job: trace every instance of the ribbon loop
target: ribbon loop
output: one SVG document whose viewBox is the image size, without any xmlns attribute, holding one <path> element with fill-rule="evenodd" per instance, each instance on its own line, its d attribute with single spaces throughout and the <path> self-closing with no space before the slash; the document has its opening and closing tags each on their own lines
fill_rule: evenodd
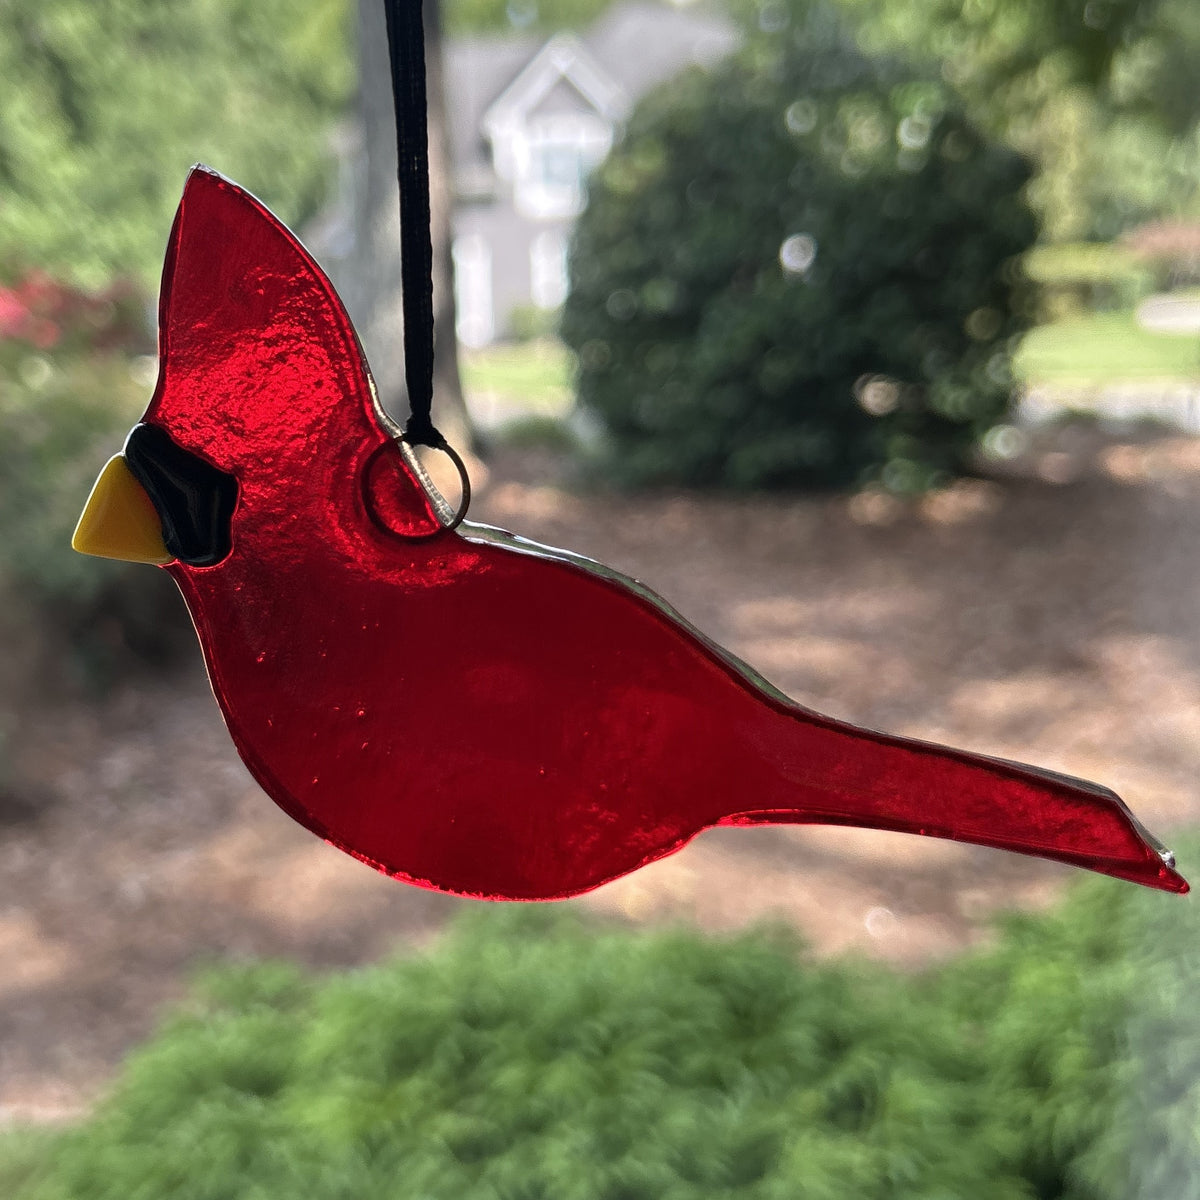
<svg viewBox="0 0 1200 1200">
<path fill-rule="evenodd" d="M 422 0 L 384 0 L 397 137 L 405 375 L 411 413 L 404 436 L 413 445 L 442 446 L 445 440 L 432 424 L 434 321 L 425 56 Z"/>
</svg>

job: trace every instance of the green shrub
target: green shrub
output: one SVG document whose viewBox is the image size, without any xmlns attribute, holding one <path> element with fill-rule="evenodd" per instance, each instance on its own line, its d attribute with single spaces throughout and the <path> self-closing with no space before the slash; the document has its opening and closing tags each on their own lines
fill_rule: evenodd
<svg viewBox="0 0 1200 1200">
<path fill-rule="evenodd" d="M 900 492 L 921 489 L 962 468 L 971 447 L 1006 413 L 1012 387 L 1010 352 L 1027 323 L 1014 259 L 1033 243 L 1037 226 L 1021 195 L 1030 172 L 1024 160 L 978 133 L 955 107 L 944 88 L 856 50 L 818 8 L 802 20 L 775 5 L 770 33 L 756 35 L 740 58 L 712 74 L 695 73 L 651 96 L 632 116 L 625 139 L 596 174 L 574 241 L 562 335 L 578 356 L 578 397 L 608 428 L 612 470 L 633 481 L 671 480 L 698 486 L 855 486 L 877 478 Z"/>
<path fill-rule="evenodd" d="M 169 580 L 149 568 L 85 557 L 70 549 L 70 537 L 91 485 L 104 462 L 121 448 L 124 438 L 145 407 L 157 369 L 141 294 L 123 284 L 92 294 L 61 285 L 41 273 L 31 273 L 10 287 L 0 287 L 0 547 L 0 590 L 5 606 L 2 637 L 58 643 L 66 653 L 53 656 L 95 681 L 130 659 L 161 659 L 181 641 L 187 625 Z"/>
<path fill-rule="evenodd" d="M 582 926 L 558 908 L 480 907 L 429 955 L 315 982 L 279 965 L 210 974 L 195 1002 L 131 1059 L 114 1094 L 85 1123 L 42 1144 L 19 1134 L 0 1142 L 0 1192 L 17 1200 L 213 1200 L 236 1197 L 615 1200 L 699 1200 L 703 1197 L 1026 1200 L 1122 1200 L 1131 1195 L 1186 1196 L 1200 1187 L 1199 1049 L 1189 996 L 1200 971 L 1195 912 L 1178 900 L 1096 880 L 1055 914 L 1011 920 L 998 946 L 924 976 L 898 975 L 881 966 L 808 962 L 789 941 L 760 935 L 718 941 L 687 932 L 640 933 Z"/>
</svg>

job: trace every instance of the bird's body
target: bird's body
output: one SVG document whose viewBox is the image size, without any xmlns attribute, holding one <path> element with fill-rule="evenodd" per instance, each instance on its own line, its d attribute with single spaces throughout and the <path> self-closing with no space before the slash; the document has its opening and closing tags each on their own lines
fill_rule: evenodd
<svg viewBox="0 0 1200 1200">
<path fill-rule="evenodd" d="M 351 575 L 317 538 L 282 573 L 234 554 L 226 566 L 178 576 L 198 626 L 222 632 L 205 642 L 209 668 L 237 747 L 262 785 L 297 819 L 341 847 L 406 880 L 469 895 L 543 900 L 584 891 L 673 851 L 702 829 L 718 824 L 846 821 L 1034 850 L 1153 883 L 1165 866 L 1114 797 L 1022 768 L 842 726 L 772 694 L 654 602 L 583 566 L 490 538 L 476 541 L 469 530 L 405 545 L 378 531 Z"/>
<path fill-rule="evenodd" d="M 586 560 L 476 526 L 444 529 L 411 460 L 378 410 L 352 329 L 328 283 L 292 236 L 245 192 L 200 169 L 190 178 L 169 249 L 161 313 L 163 369 L 154 399 L 126 452 L 164 522 L 221 524 L 215 502 L 179 499 L 169 460 L 174 448 L 237 487 L 224 548 L 168 561 L 200 633 L 212 682 L 239 751 L 262 786 L 284 809 L 316 833 L 389 874 L 441 890 L 491 898 L 546 899 L 582 892 L 675 850 L 702 829 L 721 824 L 810 823 L 855 824 L 942 836 L 1054 858 L 1168 890 L 1187 890 L 1167 856 L 1111 792 L 1090 784 L 942 747 L 866 732 L 801 708 L 763 683 L 635 583 Z"/>
</svg>

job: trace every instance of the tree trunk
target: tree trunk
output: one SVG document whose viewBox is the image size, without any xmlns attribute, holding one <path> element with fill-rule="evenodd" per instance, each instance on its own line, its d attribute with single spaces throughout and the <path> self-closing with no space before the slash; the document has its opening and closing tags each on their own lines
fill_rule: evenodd
<svg viewBox="0 0 1200 1200">
<path fill-rule="evenodd" d="M 381 0 L 358 0 L 359 110 L 362 137 L 354 189 L 355 250 L 343 261 L 335 279 L 361 337 L 386 409 L 401 421 L 408 408 L 404 382 L 403 331 L 396 145 L 385 19 Z M 463 453 L 473 449 L 473 433 L 463 397 L 458 365 L 451 246 L 452 193 L 441 55 L 441 26 L 437 0 L 422 0 L 425 24 L 435 324 L 434 421 L 452 444 Z"/>
</svg>

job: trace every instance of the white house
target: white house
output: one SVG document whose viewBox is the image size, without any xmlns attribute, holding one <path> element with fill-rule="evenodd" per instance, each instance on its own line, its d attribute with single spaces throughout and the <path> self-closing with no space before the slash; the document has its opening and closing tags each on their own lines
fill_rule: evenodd
<svg viewBox="0 0 1200 1200">
<path fill-rule="evenodd" d="M 610 9 L 593 27 L 579 34 L 560 33 L 546 40 L 520 35 L 451 39 L 445 47 L 445 73 L 455 194 L 454 239 L 458 333 L 463 344 L 478 347 L 509 331 L 512 313 L 524 306 L 555 310 L 567 294 L 567 247 L 571 226 L 586 202 L 585 178 L 609 151 L 636 100 L 690 65 L 712 65 L 734 49 L 738 37 L 728 21 L 710 14 L 653 3 L 621 3 Z"/>
</svg>

